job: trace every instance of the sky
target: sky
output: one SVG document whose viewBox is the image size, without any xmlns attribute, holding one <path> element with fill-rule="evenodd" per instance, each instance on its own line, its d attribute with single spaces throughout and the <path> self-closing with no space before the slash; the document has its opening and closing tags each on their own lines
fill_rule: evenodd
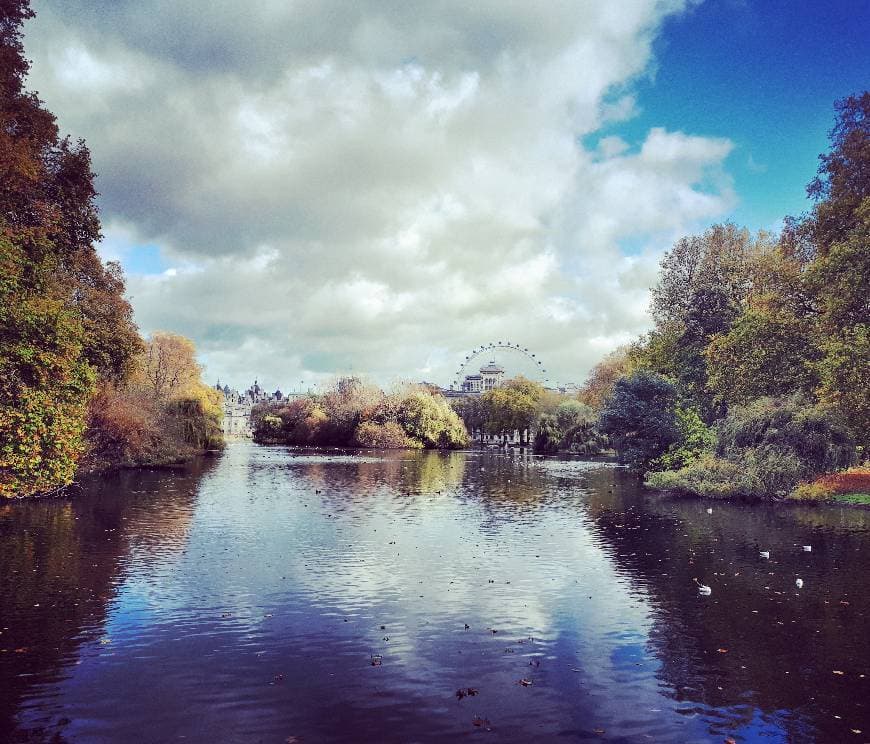
<svg viewBox="0 0 870 744">
<path fill-rule="evenodd" d="M 805 193 L 833 122 L 833 101 L 866 89 L 870 76 L 870 0 L 808 2 L 777 0 L 627 0 L 620 2 L 465 0 L 294 0 L 175 2 L 171 0 L 34 0 L 37 17 L 25 27 L 31 82 L 66 134 L 85 139 L 92 152 L 103 225 L 102 257 L 122 262 L 139 329 L 179 332 L 195 341 L 207 380 L 288 390 L 326 384 L 338 374 L 358 374 L 385 385 L 420 379 L 448 385 L 469 350 L 497 340 L 516 342 L 544 360 L 551 382 L 580 382 L 603 355 L 649 329 L 648 298 L 662 253 L 680 237 L 728 219 L 754 230 L 776 230 L 784 217 L 810 208 Z"/>
</svg>

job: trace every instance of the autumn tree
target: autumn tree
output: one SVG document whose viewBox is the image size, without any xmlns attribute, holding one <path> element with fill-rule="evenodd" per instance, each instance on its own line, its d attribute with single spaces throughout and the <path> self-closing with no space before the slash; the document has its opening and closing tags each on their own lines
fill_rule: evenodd
<svg viewBox="0 0 870 744">
<path fill-rule="evenodd" d="M 202 370 L 195 358 L 195 348 L 192 341 L 181 335 L 161 331 L 153 333 L 146 341 L 144 350 L 140 358 L 137 382 L 159 401 L 166 401 L 188 391 L 200 381 Z"/>
<path fill-rule="evenodd" d="M 591 370 L 578 395 L 579 400 L 597 410 L 601 409 L 610 395 L 617 380 L 621 377 L 629 375 L 634 369 L 636 363 L 630 346 L 621 346 L 608 354 L 598 363 Z"/>
<path fill-rule="evenodd" d="M 69 483 L 82 450 L 87 408 L 97 380 L 118 380 L 128 374 L 141 347 L 118 266 L 103 266 L 94 248 L 100 232 L 89 153 L 84 144 L 60 137 L 54 117 L 34 94 L 25 91 L 24 84 L 29 65 L 23 54 L 21 25 L 34 14 L 25 0 L 0 1 L 0 243 L 3 283 L 0 289 L 0 480 L 0 493 L 25 495 Z"/>
</svg>

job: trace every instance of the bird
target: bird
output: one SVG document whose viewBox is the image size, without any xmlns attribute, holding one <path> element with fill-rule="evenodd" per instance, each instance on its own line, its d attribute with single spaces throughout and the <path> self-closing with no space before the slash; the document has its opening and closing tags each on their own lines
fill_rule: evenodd
<svg viewBox="0 0 870 744">
<path fill-rule="evenodd" d="M 698 578 L 694 578 L 695 583 L 699 586 L 699 595 L 709 596 L 712 592 L 712 588 L 699 582 Z"/>
<path fill-rule="evenodd" d="M 800 589 L 801 588 L 802 588 L 804 583 L 802 579 L 801 578 L 797 578 L 795 582 L 796 587 Z"/>
<path fill-rule="evenodd" d="M 706 510 L 707 514 L 711 514 L 713 513 L 713 509 L 709 507 Z"/>
<path fill-rule="evenodd" d="M 770 555 L 769 551 L 761 551 L 760 553 L 760 557 L 762 558 L 769 559 Z"/>
<path fill-rule="evenodd" d="M 804 552 L 811 552 L 812 550 L 812 546 L 810 545 L 803 545 L 802 548 Z"/>
</svg>

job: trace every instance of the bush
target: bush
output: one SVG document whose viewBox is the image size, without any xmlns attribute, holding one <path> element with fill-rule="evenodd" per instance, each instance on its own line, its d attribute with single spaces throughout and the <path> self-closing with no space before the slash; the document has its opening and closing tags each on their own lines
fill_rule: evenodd
<svg viewBox="0 0 870 744">
<path fill-rule="evenodd" d="M 732 459 L 741 459 L 748 450 L 760 450 L 757 459 L 768 459 L 790 453 L 800 462 L 806 478 L 844 468 L 852 464 L 855 454 L 855 446 L 846 427 L 834 413 L 814 406 L 800 395 L 787 398 L 762 398 L 746 406 L 734 408 L 717 426 L 717 455 Z"/>
<path fill-rule="evenodd" d="M 409 437 L 398 423 L 391 421 L 381 424 L 371 421 L 365 421 L 358 426 L 353 440 L 356 446 L 367 448 L 388 449 L 422 448 L 422 443 L 418 440 Z"/>
<path fill-rule="evenodd" d="M 841 472 L 824 475 L 809 483 L 802 483 L 791 493 L 790 498 L 812 500 L 827 500 L 834 496 L 847 494 L 870 493 L 870 468 L 856 467 Z"/>
<path fill-rule="evenodd" d="M 697 408 L 677 406 L 674 411 L 679 433 L 679 437 L 655 463 L 653 469 L 659 470 L 673 470 L 682 468 L 698 460 L 705 454 L 711 452 L 716 443 L 716 436 L 712 429 L 705 425 Z"/>
<path fill-rule="evenodd" d="M 682 493 L 715 498 L 728 498 L 747 494 L 752 490 L 741 467 L 735 463 L 707 454 L 691 464 L 677 470 L 647 473 L 644 484 L 651 488 L 676 491 Z"/>
<path fill-rule="evenodd" d="M 132 394 L 107 384 L 102 386 L 91 401 L 88 413 L 87 450 L 82 463 L 83 470 L 94 470 L 152 462 L 157 456 L 161 441 L 160 410 L 153 398 Z"/>
<path fill-rule="evenodd" d="M 389 395 L 354 378 L 339 380 L 333 389 L 324 395 L 295 400 L 287 404 L 257 406 L 252 413 L 255 442 L 278 442 L 298 446 L 322 445 L 375 447 L 379 448 L 460 447 L 467 445 L 468 435 L 462 420 L 443 397 L 421 387 L 414 387 L 396 394 Z"/>
<path fill-rule="evenodd" d="M 463 422 L 443 397 L 433 395 L 426 390 L 416 389 L 406 394 L 399 404 L 397 418 L 400 425 L 409 436 L 421 442 L 426 448 L 458 448 L 468 445 L 468 435 Z"/>
<path fill-rule="evenodd" d="M 715 455 L 702 456 L 697 462 L 678 469 L 658 474 L 648 474 L 646 483 L 655 488 L 670 489 L 707 496 L 748 495 L 770 498 L 783 498 L 792 492 L 799 482 L 812 480 L 823 473 L 842 468 L 850 464 L 854 457 L 855 448 L 844 425 L 831 413 L 812 406 L 801 397 L 783 399 L 761 399 L 747 406 L 733 409 L 716 427 L 717 439 Z M 804 497 L 817 491 L 803 490 Z"/>
<path fill-rule="evenodd" d="M 552 414 L 542 414 L 538 421 L 533 443 L 534 452 L 541 454 L 553 454 L 559 451 L 563 437 L 563 433 L 558 424 L 556 416 Z"/>
</svg>

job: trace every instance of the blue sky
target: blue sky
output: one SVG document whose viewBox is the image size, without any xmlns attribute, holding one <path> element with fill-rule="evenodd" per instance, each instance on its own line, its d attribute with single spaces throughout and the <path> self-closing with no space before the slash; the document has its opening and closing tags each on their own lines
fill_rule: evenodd
<svg viewBox="0 0 870 744">
<path fill-rule="evenodd" d="M 715 0 L 701 4 L 685 14 L 665 19 L 662 32 L 654 44 L 654 75 L 635 85 L 641 114 L 602 133 L 619 135 L 631 143 L 641 142 L 651 127 L 662 126 L 695 134 L 730 138 L 736 146 L 724 164 L 733 179 L 740 203 L 730 218 L 753 229 L 772 227 L 785 215 L 799 213 L 809 207 L 804 188 L 815 174 L 818 154 L 828 149 L 827 134 L 833 124 L 833 102 L 870 86 L 870 0 L 765 0 L 761 1 Z"/>
</svg>

